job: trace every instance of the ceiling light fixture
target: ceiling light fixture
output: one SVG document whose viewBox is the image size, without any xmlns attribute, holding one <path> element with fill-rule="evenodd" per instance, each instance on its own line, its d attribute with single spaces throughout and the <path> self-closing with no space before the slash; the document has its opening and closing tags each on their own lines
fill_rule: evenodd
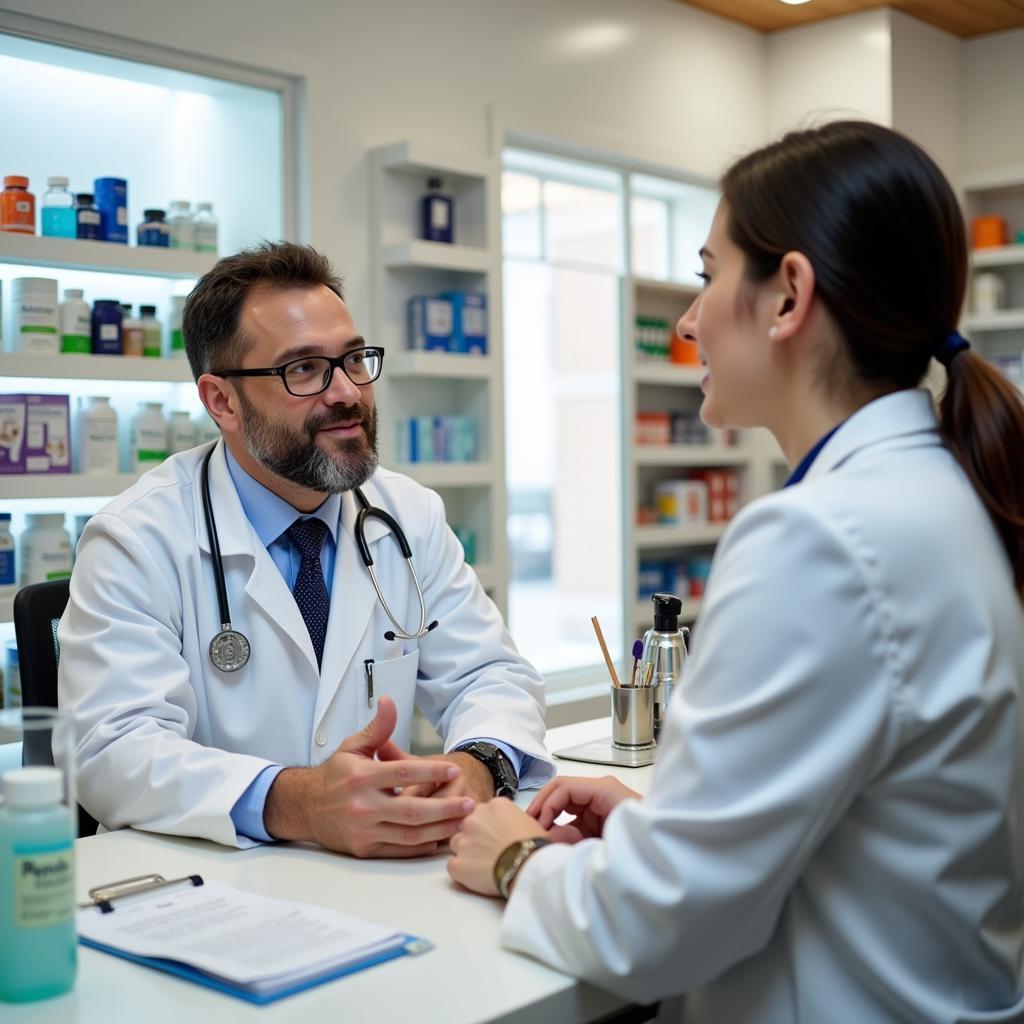
<svg viewBox="0 0 1024 1024">
<path fill-rule="evenodd" d="M 810 2 L 810 0 L 781 0 L 781 2 L 790 5 L 801 5 L 805 3 Z"/>
</svg>

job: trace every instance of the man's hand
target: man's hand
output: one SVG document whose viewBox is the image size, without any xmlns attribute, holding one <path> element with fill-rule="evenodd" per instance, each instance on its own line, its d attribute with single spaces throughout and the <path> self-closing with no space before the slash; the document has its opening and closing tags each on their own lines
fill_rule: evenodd
<svg viewBox="0 0 1024 1024">
<path fill-rule="evenodd" d="M 468 797 L 481 804 L 493 798 L 495 794 L 495 786 L 493 777 L 487 766 L 465 751 L 456 751 L 445 755 L 439 755 L 431 759 L 446 761 L 457 766 L 461 772 L 456 779 L 436 785 L 428 783 L 416 785 L 404 791 L 406 795 L 435 798 Z"/>
<path fill-rule="evenodd" d="M 461 825 L 459 833 L 452 838 L 449 845 L 454 856 L 448 861 L 447 870 L 452 879 L 466 888 L 485 895 L 498 896 L 494 878 L 494 866 L 501 853 L 514 842 L 547 834 L 540 824 L 504 797 L 479 806 Z"/>
<path fill-rule="evenodd" d="M 329 849 L 362 857 L 413 857 L 431 854 L 457 831 L 461 821 L 475 807 L 475 801 L 462 794 L 445 796 L 436 789 L 459 781 L 461 765 L 442 758 L 416 758 L 404 752 L 390 740 L 397 720 L 397 710 L 391 698 L 381 696 L 376 717 L 364 730 L 349 737 L 327 761 L 314 768 L 288 768 L 278 774 L 269 792 L 264 811 L 264 824 L 269 834 L 277 839 L 311 841 Z M 427 787 L 437 795 L 431 798 L 416 795 L 417 787 Z"/>
</svg>

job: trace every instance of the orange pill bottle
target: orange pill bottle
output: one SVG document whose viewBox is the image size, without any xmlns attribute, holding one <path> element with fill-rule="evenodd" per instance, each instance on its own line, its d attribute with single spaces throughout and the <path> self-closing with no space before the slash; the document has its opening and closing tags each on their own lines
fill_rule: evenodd
<svg viewBox="0 0 1024 1024">
<path fill-rule="evenodd" d="M 4 189 L 0 196 L 0 230 L 31 234 L 35 234 L 35 196 L 28 191 L 29 178 L 18 175 L 4 176 Z"/>
</svg>

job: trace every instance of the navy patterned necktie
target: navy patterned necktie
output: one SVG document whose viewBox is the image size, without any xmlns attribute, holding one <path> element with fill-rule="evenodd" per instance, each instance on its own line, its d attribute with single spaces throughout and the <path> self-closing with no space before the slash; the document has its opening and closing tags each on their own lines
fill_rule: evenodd
<svg viewBox="0 0 1024 1024">
<path fill-rule="evenodd" d="M 320 553 L 327 527 L 320 519 L 297 519 L 285 533 L 301 554 L 301 565 L 292 591 L 309 633 L 316 655 L 318 667 L 322 667 L 322 661 L 330 603 L 320 559 Z"/>
</svg>

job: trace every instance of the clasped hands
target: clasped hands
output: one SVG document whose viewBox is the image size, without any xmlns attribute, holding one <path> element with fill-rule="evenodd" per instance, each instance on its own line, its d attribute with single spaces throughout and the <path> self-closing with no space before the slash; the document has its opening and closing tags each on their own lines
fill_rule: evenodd
<svg viewBox="0 0 1024 1024">
<path fill-rule="evenodd" d="M 430 855 L 454 835 L 467 815 L 494 795 L 494 782 L 488 769 L 471 755 L 460 752 L 431 757 L 416 757 L 400 749 L 391 739 L 397 720 L 397 709 L 390 697 L 380 697 L 376 716 L 364 729 L 345 740 L 335 753 L 322 764 L 311 768 L 287 768 L 279 773 L 270 788 L 264 810 L 264 826 L 275 839 L 314 842 L 328 849 L 361 857 L 403 858 Z"/>
</svg>

